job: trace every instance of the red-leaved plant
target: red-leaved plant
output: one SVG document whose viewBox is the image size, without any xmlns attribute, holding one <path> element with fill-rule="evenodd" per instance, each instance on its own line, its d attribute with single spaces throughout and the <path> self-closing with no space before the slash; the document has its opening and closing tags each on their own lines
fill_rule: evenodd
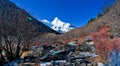
<svg viewBox="0 0 120 66">
<path fill-rule="evenodd" d="M 109 60 L 111 59 L 109 57 L 111 52 L 115 52 L 120 50 L 120 38 L 116 38 L 110 39 L 110 34 L 109 36 L 110 32 L 109 34 L 109 28 L 107 27 L 103 27 L 101 30 L 95 33 L 92 33 L 92 38 L 94 42 L 94 44 L 96 48 L 96 54 L 97 52 L 99 59 L 97 60 L 103 63 L 104 63 Z M 116 60 L 116 62 L 117 62 L 117 61 Z"/>
<path fill-rule="evenodd" d="M 104 63 L 105 62 L 107 58 L 106 58 L 108 54 L 109 50 L 111 47 L 109 39 L 109 28 L 108 27 L 105 27 L 101 28 L 101 30 L 95 33 L 92 33 L 92 39 L 93 39 L 96 50 L 97 53 L 99 57 L 99 61 L 100 61 Z"/>
</svg>

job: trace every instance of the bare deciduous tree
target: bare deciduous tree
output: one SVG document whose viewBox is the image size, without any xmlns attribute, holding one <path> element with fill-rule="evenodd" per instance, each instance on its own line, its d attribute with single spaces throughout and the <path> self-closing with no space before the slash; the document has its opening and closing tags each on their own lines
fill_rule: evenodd
<svg viewBox="0 0 120 66">
<path fill-rule="evenodd" d="M 5 12 L 2 17 L 0 17 L 0 63 L 3 63 L 4 60 L 4 62 L 7 61 L 11 61 L 15 59 L 19 59 L 22 53 L 25 49 L 29 49 L 29 45 L 34 41 L 31 40 L 35 39 L 33 38 L 39 34 L 36 32 L 34 31 L 36 31 L 36 27 L 31 23 L 29 23 L 29 21 L 26 17 L 25 19 L 26 15 L 25 15 L 20 12 L 21 14 L 19 15 L 14 13 L 14 12 L 11 14 L 10 15 L 8 11 L 8 13 L 6 12 Z M 5 15 L 4 17 L 5 14 L 9 14 L 8 15 L 6 19 L 6 17 Z"/>
</svg>

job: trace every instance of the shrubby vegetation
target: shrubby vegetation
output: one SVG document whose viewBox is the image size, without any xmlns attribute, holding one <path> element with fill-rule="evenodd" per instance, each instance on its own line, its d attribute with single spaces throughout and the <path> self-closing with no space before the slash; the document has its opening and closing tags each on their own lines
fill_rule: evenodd
<svg viewBox="0 0 120 66">
<path fill-rule="evenodd" d="M 113 65 L 114 66 L 120 65 L 118 64 L 120 63 L 118 63 L 120 59 L 119 57 L 120 55 L 119 56 L 120 52 L 120 44 L 119 46 L 120 42 L 120 38 L 115 37 L 117 38 L 111 38 L 110 35 L 109 31 L 110 31 L 108 27 L 103 27 L 100 31 L 92 34 L 93 40 L 95 44 L 97 55 L 98 53 L 98 58 L 100 58 L 95 61 L 100 62 L 101 62 L 105 64 L 109 63 Z"/>
</svg>

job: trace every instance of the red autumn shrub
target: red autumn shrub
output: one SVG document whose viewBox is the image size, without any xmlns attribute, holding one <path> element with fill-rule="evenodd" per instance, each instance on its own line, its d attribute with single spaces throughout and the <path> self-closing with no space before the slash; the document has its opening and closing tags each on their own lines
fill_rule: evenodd
<svg viewBox="0 0 120 66">
<path fill-rule="evenodd" d="M 110 38 L 109 32 L 109 28 L 107 27 L 103 27 L 101 30 L 95 33 L 92 33 L 92 37 L 95 44 L 94 44 L 96 48 L 96 51 L 99 57 L 99 60 L 97 61 L 100 61 L 104 63 L 108 60 L 109 60 L 110 54 L 111 53 L 113 53 L 117 51 L 119 52 L 120 50 L 120 38 L 116 38 L 110 39 L 109 36 Z M 111 63 L 115 61 L 116 62 L 118 61 L 115 60 L 111 62 Z M 118 56 L 119 56 L 119 55 L 118 54 Z M 116 58 L 117 58 L 117 57 L 116 56 Z"/>
<path fill-rule="evenodd" d="M 108 53 L 109 48 L 111 47 L 110 42 L 108 38 L 109 38 L 109 28 L 107 27 L 103 27 L 101 30 L 95 33 L 92 33 L 92 38 L 95 44 L 97 54 L 99 55 L 101 60 L 98 60 L 104 63 L 106 59 L 106 57 Z"/>
</svg>

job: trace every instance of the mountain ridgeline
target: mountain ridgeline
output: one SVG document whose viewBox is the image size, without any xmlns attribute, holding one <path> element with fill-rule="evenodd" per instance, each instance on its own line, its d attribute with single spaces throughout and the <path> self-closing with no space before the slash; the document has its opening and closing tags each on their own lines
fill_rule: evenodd
<svg viewBox="0 0 120 66">
<path fill-rule="evenodd" d="M 42 23 L 34 18 L 30 15 L 24 10 L 18 7 L 13 3 L 8 0 L 0 0 L 0 22 L 3 23 L 1 22 L 6 23 L 8 23 L 12 25 L 13 24 L 16 22 L 17 23 L 18 21 L 18 24 L 22 23 L 31 24 L 31 26 L 35 27 L 32 29 L 34 29 L 36 33 L 44 34 L 45 33 L 53 33 L 57 34 L 59 33 L 55 31 Z"/>
<path fill-rule="evenodd" d="M 86 25 L 80 28 L 79 28 L 72 30 L 69 32 L 63 35 L 65 36 L 72 35 L 71 38 L 80 38 L 78 37 L 83 36 L 93 33 L 91 32 L 96 32 L 97 31 L 104 26 L 109 26 L 110 27 L 110 31 L 115 33 L 113 34 L 115 35 L 116 33 L 116 35 L 120 34 L 120 0 L 116 0 L 116 2 L 105 10 L 103 14 L 99 17 L 98 17 Z"/>
</svg>

